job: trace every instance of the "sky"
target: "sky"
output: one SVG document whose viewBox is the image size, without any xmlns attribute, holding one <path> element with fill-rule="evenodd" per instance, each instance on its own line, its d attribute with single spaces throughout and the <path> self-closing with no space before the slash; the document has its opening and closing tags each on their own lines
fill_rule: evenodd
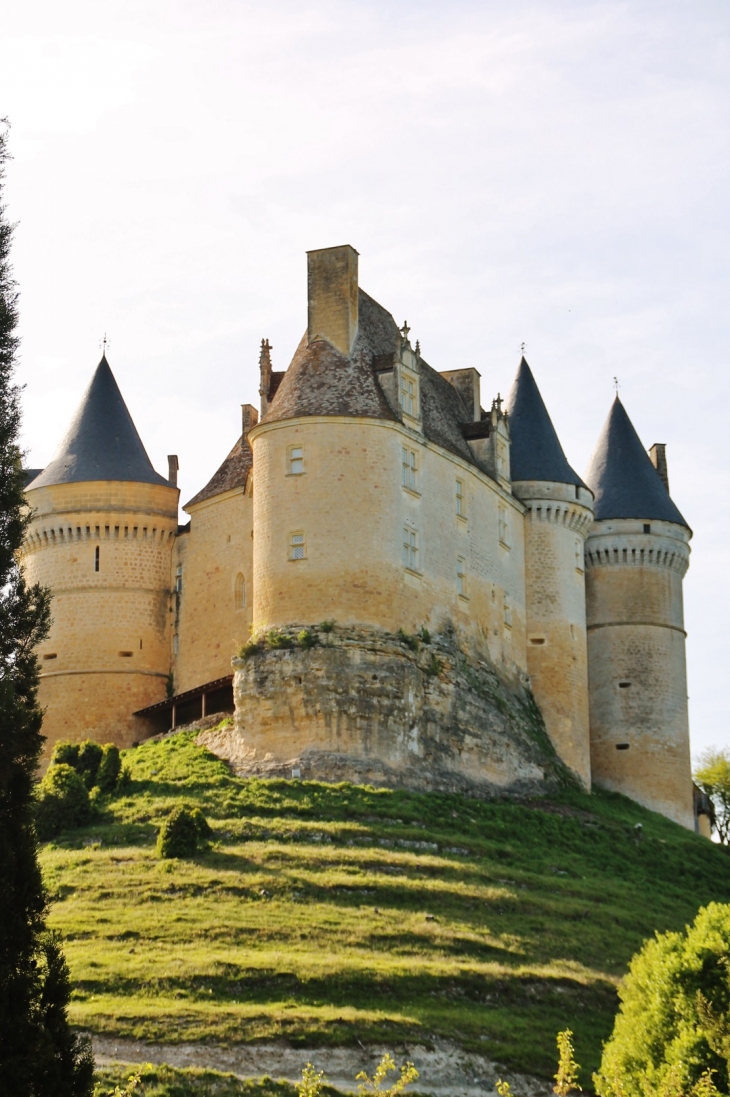
<svg viewBox="0 0 730 1097">
<path fill-rule="evenodd" d="M 109 338 L 108 357 L 151 459 L 166 475 L 168 453 L 178 453 L 183 504 L 205 484 L 240 434 L 240 403 L 258 404 L 258 349 L 263 336 L 271 340 L 275 369 L 285 369 L 306 326 L 306 250 L 349 243 L 360 252 L 360 285 L 412 329 L 428 362 L 440 371 L 472 365 L 481 372 L 483 405 L 510 389 L 523 344 L 570 462 L 583 473 L 614 396 L 614 383 L 645 445 L 666 442 L 672 495 L 694 532 L 692 560 L 685 587 L 692 752 L 730 745 L 724 621 L 730 621 L 729 370 L 730 5 L 724 0 L 448 0 L 265 0 L 27 0 L 5 4 L 0 44 L 0 111 L 11 123 L 6 199 L 10 219 L 17 223 L 13 259 L 20 294 L 24 435 L 29 467 L 42 467 L 50 461 Z"/>
</svg>

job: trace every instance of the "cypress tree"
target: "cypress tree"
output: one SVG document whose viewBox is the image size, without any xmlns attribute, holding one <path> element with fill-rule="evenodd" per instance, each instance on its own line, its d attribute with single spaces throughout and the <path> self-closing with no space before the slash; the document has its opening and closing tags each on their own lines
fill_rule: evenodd
<svg viewBox="0 0 730 1097">
<path fill-rule="evenodd" d="M 38 850 L 33 820 L 33 786 L 42 744 L 42 713 L 37 700 L 39 673 L 35 649 L 48 633 L 50 622 L 49 592 L 37 585 L 27 586 L 16 560 L 29 518 L 24 511 L 22 456 L 19 446 L 20 412 L 19 389 L 13 378 L 17 352 L 17 291 L 9 261 L 12 232 L 2 201 L 7 155 L 7 122 L 0 122 L 0 1095 L 12 1097 L 89 1097 L 93 1087 L 93 1062 L 88 1044 L 70 1030 L 67 1015 L 70 981 L 59 938 L 46 927 L 47 903 L 37 857 Z"/>
</svg>

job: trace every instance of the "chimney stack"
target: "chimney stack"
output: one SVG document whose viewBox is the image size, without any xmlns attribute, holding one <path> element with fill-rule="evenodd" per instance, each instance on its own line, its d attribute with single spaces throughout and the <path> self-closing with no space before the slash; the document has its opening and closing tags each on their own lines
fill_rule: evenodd
<svg viewBox="0 0 730 1097">
<path fill-rule="evenodd" d="M 649 456 L 651 461 L 658 473 L 668 493 L 669 491 L 668 471 L 666 455 L 666 444 L 653 444 L 649 451 Z"/>
<path fill-rule="evenodd" d="M 258 422 L 258 411 L 253 405 L 247 404 L 241 405 L 242 417 L 242 437 L 244 442 L 247 440 L 249 432 Z"/>
<path fill-rule="evenodd" d="M 358 320 L 358 253 L 349 245 L 307 252 L 308 266 L 308 343 L 324 338 L 346 357 L 350 357 L 357 332 Z"/>
<path fill-rule="evenodd" d="M 171 486 L 177 487 L 177 476 L 179 468 L 178 455 L 168 455 L 168 480 Z"/>
</svg>

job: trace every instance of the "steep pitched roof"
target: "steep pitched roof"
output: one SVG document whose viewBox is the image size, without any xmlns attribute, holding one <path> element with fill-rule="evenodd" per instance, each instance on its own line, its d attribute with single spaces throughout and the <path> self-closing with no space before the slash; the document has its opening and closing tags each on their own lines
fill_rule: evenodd
<svg viewBox="0 0 730 1097">
<path fill-rule="evenodd" d="M 153 469 L 105 356 L 103 356 L 85 393 L 69 428 L 53 460 L 26 488 L 31 489 L 64 483 L 92 481 L 122 481 L 169 485 L 168 481 Z"/>
<path fill-rule="evenodd" d="M 325 340 L 316 340 L 308 345 L 304 335 L 262 422 L 266 423 L 305 416 L 324 416 L 363 417 L 395 420 L 399 417 L 391 407 L 378 380 L 378 373 L 392 369 L 400 335 L 393 316 L 360 288 L 358 310 L 358 330 L 351 356 L 347 358 Z M 420 366 L 420 395 L 423 429 L 425 437 L 475 464 L 474 456 L 462 434 L 461 426 L 471 421 L 457 390 L 421 359 Z"/>
<path fill-rule="evenodd" d="M 594 514 L 596 520 L 631 518 L 671 522 L 690 528 L 672 500 L 641 442 L 617 394 L 598 441 L 586 475 L 586 481 L 595 495 Z"/>
<path fill-rule="evenodd" d="M 509 415 L 510 435 L 510 460 L 512 481 L 545 481 L 586 486 L 578 475 L 569 465 L 529 365 L 523 355 L 506 407 Z"/>
<path fill-rule="evenodd" d="M 250 445 L 242 435 L 211 479 L 182 509 L 186 510 L 191 506 L 210 498 L 236 488 L 245 489 L 249 473 L 253 464 L 253 457 Z"/>
</svg>

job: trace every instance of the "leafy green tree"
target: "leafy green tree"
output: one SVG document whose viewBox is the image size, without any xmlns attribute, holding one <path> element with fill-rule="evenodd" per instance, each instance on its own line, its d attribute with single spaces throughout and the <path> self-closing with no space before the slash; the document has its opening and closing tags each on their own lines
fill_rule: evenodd
<svg viewBox="0 0 730 1097">
<path fill-rule="evenodd" d="M 45 920 L 47 902 L 37 859 L 37 842 L 33 822 L 33 786 L 42 744 L 42 713 L 36 700 L 39 675 L 35 648 L 49 631 L 49 593 L 38 586 L 27 587 L 16 560 L 28 521 L 24 506 L 21 454 L 18 443 L 20 423 L 19 390 L 13 379 L 17 345 L 17 293 L 9 261 L 12 228 L 0 203 L 0 879 L 2 886 L 0 901 L 0 1096 L 15 1097 L 84 1097 L 91 1093 L 93 1064 L 88 1046 L 70 1031 L 66 1012 L 70 991 L 69 976 L 58 938 L 47 931 Z M 6 123 L 0 125 L 0 199 L 8 156 Z"/>
<path fill-rule="evenodd" d="M 694 779 L 697 784 L 711 799 L 714 810 L 714 828 L 722 844 L 727 845 L 730 841 L 730 751 L 711 748 L 701 755 L 698 766 L 694 774 Z"/>
<path fill-rule="evenodd" d="M 728 1062 L 730 1055 L 730 905 L 714 903 L 700 910 L 693 924 L 683 932 L 656 934 L 634 957 L 619 992 L 621 1002 L 612 1035 L 604 1047 L 600 1070 L 593 1080 L 600 1097 L 709 1097 L 730 1092 Z"/>
</svg>

